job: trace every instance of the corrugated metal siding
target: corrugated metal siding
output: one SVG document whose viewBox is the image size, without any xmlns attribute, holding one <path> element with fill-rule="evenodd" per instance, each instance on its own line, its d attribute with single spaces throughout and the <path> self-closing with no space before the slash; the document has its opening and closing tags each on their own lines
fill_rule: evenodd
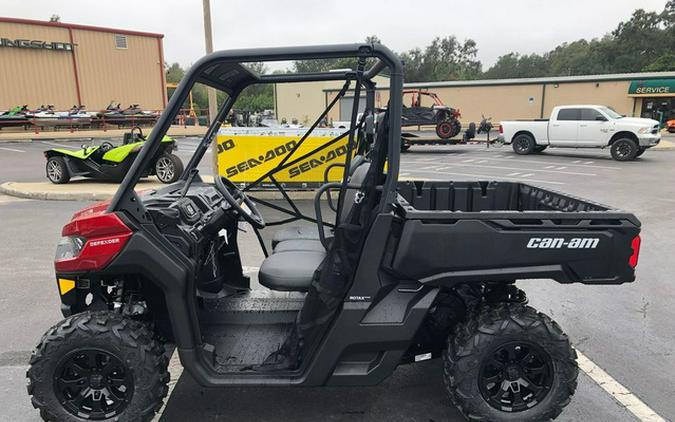
<svg viewBox="0 0 675 422">
<path fill-rule="evenodd" d="M 136 102 L 146 109 L 163 109 L 163 66 L 161 62 L 157 38 L 127 34 L 128 50 L 115 49 L 114 33 L 73 29 L 73 38 L 76 45 L 74 50 L 77 63 L 82 102 L 90 111 L 104 108 L 113 100 L 122 103 L 124 107 Z M 12 48 L 0 48 L 0 111 L 19 105 L 27 104 L 32 108 L 45 104 L 54 104 L 57 109 L 67 109 L 78 102 L 72 56 L 71 52 Z M 0 22 L 0 37 L 12 39 L 30 39 L 47 41 L 70 42 L 68 28 Z"/>
<path fill-rule="evenodd" d="M 59 108 L 66 109 L 77 103 L 76 88 L 73 72 L 72 58 L 70 52 L 13 48 L 0 48 L 0 111 L 19 105 L 28 104 L 32 109 L 42 104 L 53 104 Z M 68 30 L 63 28 L 44 27 L 33 25 L 25 25 L 0 22 L 0 37 L 12 39 L 23 39 L 40 40 L 52 42 L 69 42 Z"/>
<path fill-rule="evenodd" d="M 161 71 L 164 67 L 160 61 L 157 39 L 145 37 L 127 35 L 128 49 L 116 49 L 114 34 L 79 30 L 73 30 L 76 45 L 75 51 L 79 72 L 82 97 L 89 109 L 104 108 L 112 100 L 122 103 L 124 107 L 134 103 L 140 104 L 144 109 L 162 109 L 163 105 Z"/>
</svg>

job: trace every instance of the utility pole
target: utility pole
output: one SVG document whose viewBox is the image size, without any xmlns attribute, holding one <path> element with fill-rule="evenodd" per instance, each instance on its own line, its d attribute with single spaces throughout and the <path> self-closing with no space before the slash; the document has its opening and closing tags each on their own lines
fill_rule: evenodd
<svg viewBox="0 0 675 422">
<path fill-rule="evenodd" d="M 210 0 L 203 0 L 203 9 L 204 25 L 205 39 L 206 53 L 209 54 L 213 52 L 212 28 L 211 21 L 211 17 Z M 217 113 L 217 105 L 216 90 L 208 86 L 207 91 L 208 95 L 209 115 L 210 122 L 213 122 Z"/>
</svg>

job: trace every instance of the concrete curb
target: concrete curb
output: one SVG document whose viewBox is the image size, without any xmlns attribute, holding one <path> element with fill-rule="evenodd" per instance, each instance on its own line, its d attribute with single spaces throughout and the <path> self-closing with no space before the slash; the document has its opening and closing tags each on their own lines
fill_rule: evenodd
<svg viewBox="0 0 675 422">
<path fill-rule="evenodd" d="M 0 193 L 6 195 L 21 198 L 39 200 L 64 201 L 99 201 L 106 200 L 112 197 L 113 192 L 97 192 L 93 189 L 88 191 L 52 191 L 42 188 L 42 186 L 52 186 L 48 183 L 28 183 L 6 182 L 0 185 Z M 255 191 L 251 194 L 259 199 L 268 200 L 274 200 L 283 199 L 283 196 L 277 191 Z M 315 191 L 291 191 L 287 193 L 292 200 L 314 199 Z M 153 189 L 158 187 L 157 183 L 146 187 L 140 185 L 139 190 Z M 91 187 L 96 187 L 96 184 L 92 184 Z M 80 183 L 78 187 L 83 186 Z"/>
</svg>

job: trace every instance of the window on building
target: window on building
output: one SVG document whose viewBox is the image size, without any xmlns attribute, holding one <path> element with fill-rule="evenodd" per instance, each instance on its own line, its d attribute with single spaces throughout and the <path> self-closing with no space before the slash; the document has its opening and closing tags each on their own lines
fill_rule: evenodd
<svg viewBox="0 0 675 422">
<path fill-rule="evenodd" d="M 127 49 L 128 47 L 127 36 L 123 35 L 119 35 L 115 34 L 114 37 L 115 45 L 116 49 Z"/>
<path fill-rule="evenodd" d="M 560 110 L 557 117 L 557 120 L 570 121 L 576 121 L 580 120 L 580 113 L 581 109 L 575 108 L 566 108 Z"/>
</svg>

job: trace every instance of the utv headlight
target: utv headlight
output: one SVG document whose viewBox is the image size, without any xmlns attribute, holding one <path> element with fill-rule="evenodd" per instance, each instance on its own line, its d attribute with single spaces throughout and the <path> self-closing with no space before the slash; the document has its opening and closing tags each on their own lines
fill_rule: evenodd
<svg viewBox="0 0 675 422">
<path fill-rule="evenodd" d="M 55 261 L 60 261 L 65 259 L 69 259 L 77 257 L 80 253 L 87 239 L 79 236 L 68 236 L 61 239 L 57 246 L 56 252 Z"/>
</svg>

